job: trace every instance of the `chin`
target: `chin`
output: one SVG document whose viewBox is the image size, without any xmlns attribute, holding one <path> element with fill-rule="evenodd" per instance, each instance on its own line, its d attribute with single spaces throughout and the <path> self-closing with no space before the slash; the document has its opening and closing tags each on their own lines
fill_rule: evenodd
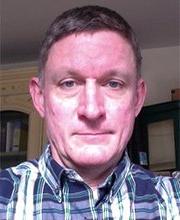
<svg viewBox="0 0 180 220">
<path fill-rule="evenodd" d="M 103 156 L 95 155 L 84 155 L 80 157 L 75 158 L 77 159 L 74 158 L 74 162 L 79 166 L 85 166 L 83 167 L 88 166 L 88 167 L 91 166 L 98 166 L 106 164 L 111 160 L 110 158 L 106 158 L 102 155 Z"/>
<path fill-rule="evenodd" d="M 106 145 L 102 144 L 81 144 L 79 148 L 75 147 L 75 146 L 70 149 L 67 153 L 67 155 L 71 162 L 79 166 L 97 166 L 104 165 L 110 162 L 110 161 L 114 161 L 117 158 L 118 152 L 117 150 L 107 144 Z"/>
</svg>

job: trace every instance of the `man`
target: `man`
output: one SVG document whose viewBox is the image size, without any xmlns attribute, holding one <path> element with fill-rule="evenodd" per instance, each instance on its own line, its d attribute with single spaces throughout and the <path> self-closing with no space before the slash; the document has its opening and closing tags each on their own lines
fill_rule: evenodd
<svg viewBox="0 0 180 220">
<path fill-rule="evenodd" d="M 125 150 L 132 133 L 135 118 L 142 108 L 146 92 L 146 86 L 140 74 L 141 60 L 141 54 L 134 34 L 131 28 L 123 18 L 115 12 L 108 9 L 96 6 L 88 6 L 70 10 L 57 17 L 50 27 L 43 42 L 40 57 L 40 75 L 32 79 L 30 83 L 30 91 L 34 105 L 40 115 L 45 121 L 49 144 L 40 159 L 22 163 L 18 166 L 3 171 L 1 175 L 1 183 L 0 207 L 1 219 L 100 219 L 179 219 L 180 213 L 180 184 L 175 178 L 159 177 L 131 163 Z"/>
</svg>

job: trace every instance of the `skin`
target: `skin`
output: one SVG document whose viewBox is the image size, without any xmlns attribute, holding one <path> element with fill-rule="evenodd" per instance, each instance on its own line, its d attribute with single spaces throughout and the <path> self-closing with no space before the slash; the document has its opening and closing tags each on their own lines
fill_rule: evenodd
<svg viewBox="0 0 180 220">
<path fill-rule="evenodd" d="M 109 175 L 116 166 L 124 151 L 132 133 L 135 118 L 138 114 L 143 105 L 146 92 L 146 87 L 144 81 L 137 77 L 135 61 L 133 51 L 129 43 L 118 34 L 111 31 L 100 31 L 93 33 L 83 33 L 70 35 L 58 41 L 51 47 L 45 69 L 43 86 L 35 76 L 30 83 L 30 91 L 35 107 L 41 116 L 45 120 L 48 139 L 51 145 L 52 157 L 62 166 L 75 169 L 89 186 L 96 187 Z"/>
</svg>

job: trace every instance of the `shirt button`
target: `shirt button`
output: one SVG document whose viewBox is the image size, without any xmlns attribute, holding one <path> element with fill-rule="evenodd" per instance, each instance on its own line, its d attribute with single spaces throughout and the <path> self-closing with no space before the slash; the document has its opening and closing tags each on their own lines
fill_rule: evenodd
<svg viewBox="0 0 180 220">
<path fill-rule="evenodd" d="M 59 194 L 59 189 L 57 187 L 55 190 L 56 195 L 57 194 Z"/>
</svg>

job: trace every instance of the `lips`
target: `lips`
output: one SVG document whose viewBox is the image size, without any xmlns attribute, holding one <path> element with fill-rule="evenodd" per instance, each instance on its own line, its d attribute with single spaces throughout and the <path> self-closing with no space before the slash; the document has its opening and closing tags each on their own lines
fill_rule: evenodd
<svg viewBox="0 0 180 220">
<path fill-rule="evenodd" d="M 83 131 L 81 132 L 82 131 L 73 133 L 73 135 L 86 136 L 94 136 L 107 135 L 115 133 L 112 131 L 94 131 L 96 132 L 92 131 Z"/>
<path fill-rule="evenodd" d="M 93 144 L 97 145 L 98 144 L 104 144 L 110 141 L 109 140 L 109 139 L 113 133 L 112 131 L 98 131 L 94 132 L 90 131 L 85 131 L 81 132 L 78 132 L 74 133 L 74 137 L 79 141 L 82 143 Z"/>
</svg>

